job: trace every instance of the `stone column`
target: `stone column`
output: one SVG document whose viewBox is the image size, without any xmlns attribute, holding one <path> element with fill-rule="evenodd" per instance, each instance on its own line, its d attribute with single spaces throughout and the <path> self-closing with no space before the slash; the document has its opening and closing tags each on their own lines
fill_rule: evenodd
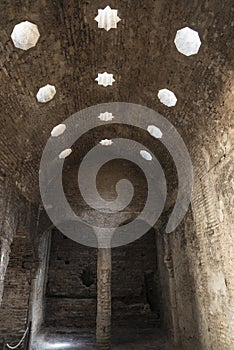
<svg viewBox="0 0 234 350">
<path fill-rule="evenodd" d="M 96 331 L 96 338 L 97 346 L 98 350 L 109 350 L 111 347 L 111 272 L 112 268 L 111 253 L 111 248 L 99 248 L 98 251 L 97 276 L 97 308 Z"/>
<path fill-rule="evenodd" d="M 48 273 L 49 260 L 51 240 L 51 232 L 47 230 L 42 236 L 39 243 L 38 253 L 39 259 L 37 269 L 35 273 L 34 277 L 32 281 L 32 288 L 30 308 L 31 313 L 30 318 L 32 322 L 31 335 L 30 341 L 32 346 L 36 338 L 36 336 L 39 331 L 42 324 L 44 320 L 45 302 L 45 298 L 46 288 Z"/>
<path fill-rule="evenodd" d="M 167 234 L 164 238 L 165 246 L 165 250 L 164 261 L 166 265 L 168 271 L 169 279 L 169 290 L 171 309 L 171 313 L 173 329 L 173 333 L 174 341 L 175 345 L 179 346 L 180 344 L 180 334 L 178 318 L 177 311 L 176 292 L 176 288 L 174 274 L 173 261 L 171 251 L 170 243 L 170 239 L 168 235 Z"/>
</svg>

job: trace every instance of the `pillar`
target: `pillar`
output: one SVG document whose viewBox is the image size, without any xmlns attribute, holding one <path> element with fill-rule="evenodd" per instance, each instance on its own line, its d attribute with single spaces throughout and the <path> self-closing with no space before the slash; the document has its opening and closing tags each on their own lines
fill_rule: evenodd
<svg viewBox="0 0 234 350">
<path fill-rule="evenodd" d="M 111 248 L 99 248 L 98 251 L 97 276 L 97 308 L 96 331 L 96 338 L 97 346 L 98 350 L 109 350 L 111 347 L 111 272 L 112 268 L 111 255 Z"/>
</svg>

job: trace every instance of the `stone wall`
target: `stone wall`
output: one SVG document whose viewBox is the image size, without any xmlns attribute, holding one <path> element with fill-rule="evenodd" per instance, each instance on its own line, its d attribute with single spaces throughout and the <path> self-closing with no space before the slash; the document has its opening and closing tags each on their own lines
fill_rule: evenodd
<svg viewBox="0 0 234 350">
<path fill-rule="evenodd" d="M 9 342 L 18 342 L 22 336 L 27 326 L 29 311 L 29 306 L 31 282 L 31 274 L 34 266 L 36 246 L 34 246 L 35 241 L 35 231 L 37 224 L 37 213 L 38 207 L 28 202 L 19 192 L 15 185 L 4 176 L 0 176 L 0 270 L 0 346 L 4 338 Z"/>
<path fill-rule="evenodd" d="M 2 338 L 3 336 L 10 345 L 15 345 L 22 337 L 27 327 L 31 286 L 31 274 L 33 263 L 32 248 L 27 231 L 18 232 L 14 239 L 11 248 L 11 252 L 9 258 L 9 264 L 6 272 L 4 284 L 4 290 L 0 316 L 0 333 Z"/>
<path fill-rule="evenodd" d="M 10 246 L 17 229 L 20 214 L 18 206 L 19 204 L 19 196 L 17 192 L 13 186 L 8 182 L 4 176 L 0 176 L 0 254 L 1 252 L 0 259 L 0 306 L 2 298 L 4 286 L 4 279 L 7 267 L 9 260 Z"/>
<path fill-rule="evenodd" d="M 82 246 L 68 239 L 58 232 L 53 232 L 47 292 L 46 324 L 56 326 L 90 327 L 95 326 L 96 312 L 96 285 L 97 253 L 95 249 Z M 143 319 L 152 323 L 159 317 L 158 282 L 155 235 L 154 229 L 137 241 L 124 247 L 114 248 L 112 251 L 112 288 L 113 310 L 113 325 L 125 325 L 129 322 L 129 318 L 135 318 L 139 316 L 139 322 Z"/>
<path fill-rule="evenodd" d="M 11 335 L 11 330 L 20 328 L 17 318 L 11 325 L 6 326 L 6 315 L 12 312 L 11 297 L 19 304 L 20 290 L 23 297 L 24 310 L 20 310 L 20 319 L 25 319 L 29 291 L 26 276 L 28 272 L 19 265 L 25 261 L 18 240 L 23 241 L 22 236 L 17 237 L 10 257 L 12 261 L 7 269 L 12 240 L 25 232 L 18 229 L 30 212 L 31 205 L 24 200 L 15 189 L 15 186 L 31 200 L 39 201 L 38 172 L 42 150 L 52 128 L 69 116 L 81 109 L 102 102 L 123 101 L 141 104 L 152 108 L 166 117 L 178 128 L 192 155 L 195 173 L 195 184 L 191 210 L 175 233 L 164 239 L 162 228 L 157 237 L 157 246 L 161 309 L 161 314 L 164 326 L 172 330 L 176 342 L 180 342 L 185 350 L 230 350 L 233 346 L 234 323 L 233 236 L 233 157 L 228 128 L 233 127 L 233 1 L 174 1 L 157 0 L 134 1 L 126 0 L 119 2 L 118 10 L 121 21 L 117 29 L 107 33 L 98 29 L 94 17 L 100 5 L 99 1 L 31 1 L 26 2 L 2 0 L 0 4 L 1 15 L 0 45 L 1 57 L 0 62 L 1 94 L 0 167 L 5 176 L 0 175 L 0 304 L 3 293 L 3 306 L 8 305 L 0 315 L 0 334 Z M 60 281 L 55 287 L 48 284 L 50 306 L 59 321 L 60 302 L 64 301 L 65 313 L 70 310 L 70 300 L 85 300 L 92 311 L 96 294 L 95 287 L 89 286 L 89 293 L 81 284 L 78 277 L 73 274 L 74 284 L 68 280 L 68 287 L 75 287 L 71 298 Z M 37 46 L 28 52 L 16 49 L 10 38 L 13 26 L 26 18 L 38 25 L 41 36 Z M 198 55 L 186 58 L 177 51 L 173 42 L 176 31 L 185 26 L 189 26 L 198 31 L 202 42 Z M 67 167 L 72 169 L 87 152 L 89 146 L 99 141 L 100 136 L 114 138 L 120 129 L 113 127 L 113 133 L 107 128 L 92 136 L 86 135 L 84 142 L 75 145 Z M 35 97 L 39 88 L 49 82 L 47 77 L 52 77 L 57 91 L 55 99 L 47 104 L 38 104 Z M 156 93 L 165 86 L 175 92 L 179 103 L 173 108 L 168 108 L 160 103 Z M 105 70 L 113 72 L 116 83 L 107 89 L 100 88 L 94 80 L 98 73 Z M 64 269 L 69 266 L 69 255 L 57 262 L 56 276 L 65 276 Z M 138 132 L 138 139 L 146 146 L 147 136 Z M 168 163 L 164 151 L 159 151 L 165 167 Z M 136 290 L 135 298 L 139 296 L 140 285 L 131 284 Z M 119 277 L 114 275 L 115 288 L 119 288 Z M 14 179 L 15 185 L 10 184 L 6 177 Z M 89 271 L 83 275 L 86 282 L 90 275 Z M 95 254 L 90 252 L 90 259 L 96 260 Z M 83 289 L 88 295 L 88 300 L 83 297 Z M 80 199 L 72 188 L 72 195 Z M 146 298 L 142 295 L 143 305 Z M 68 172 L 67 181 L 71 179 Z M 109 5 L 116 6 L 114 1 Z"/>
<path fill-rule="evenodd" d="M 221 161 L 211 168 L 195 183 L 195 194 L 192 203 L 194 221 L 196 229 L 196 233 L 199 249 L 198 258 L 195 264 L 194 254 L 194 250 L 189 249 L 189 256 L 193 270 L 194 278 L 196 282 L 196 294 L 198 306 L 201 341 L 204 349 L 213 348 L 231 349 L 233 342 L 234 327 L 233 320 L 234 315 L 233 310 L 233 302 L 234 298 L 233 287 L 233 259 L 234 255 L 233 244 L 233 185 L 232 181 L 233 163 L 233 152 L 224 157 Z"/>
<path fill-rule="evenodd" d="M 232 132 L 225 138 L 227 146 L 216 137 L 213 141 L 213 148 L 209 145 L 209 150 L 204 148 L 199 153 L 194 143 L 194 168 L 195 180 L 191 207 L 184 220 L 174 233 L 169 238 L 169 245 L 171 250 L 170 261 L 175 284 L 176 308 L 178 321 L 177 334 L 183 349 L 195 350 L 220 349 L 229 350 L 233 348 L 234 321 L 233 302 L 234 298 L 233 259 L 234 255 L 233 234 L 233 200 L 234 196 L 233 177 L 233 162 L 234 156 L 231 144 Z"/>
</svg>

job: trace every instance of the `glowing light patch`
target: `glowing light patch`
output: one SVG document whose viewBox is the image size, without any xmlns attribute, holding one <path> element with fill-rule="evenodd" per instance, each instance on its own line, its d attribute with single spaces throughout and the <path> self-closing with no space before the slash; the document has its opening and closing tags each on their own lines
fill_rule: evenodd
<svg viewBox="0 0 234 350">
<path fill-rule="evenodd" d="M 158 93 L 158 97 L 161 103 L 169 107 L 172 107 L 176 105 L 177 101 L 177 99 L 174 93 L 171 91 L 167 89 L 160 89 Z"/>
<path fill-rule="evenodd" d="M 113 84 L 115 81 L 114 77 L 113 79 L 113 74 L 110 74 L 106 72 L 105 72 L 101 74 L 99 73 L 97 78 L 95 79 L 98 83 L 98 85 L 101 85 L 105 87 L 113 85 Z"/>
<path fill-rule="evenodd" d="M 56 350 L 61 349 L 65 349 L 69 348 L 70 349 L 74 347 L 71 345 L 75 345 L 68 342 L 61 342 L 51 343 L 47 342 L 43 344 L 45 345 L 44 346 L 46 350 L 54 349 Z"/>
<path fill-rule="evenodd" d="M 118 17 L 118 10 L 114 9 L 111 9 L 110 6 L 108 6 L 104 9 L 100 9 L 98 10 L 98 14 L 95 18 L 95 19 L 98 23 L 98 28 L 101 28 L 106 30 L 107 31 L 108 31 L 113 28 L 115 29 L 117 28 L 117 24 L 122 20 Z"/>
<path fill-rule="evenodd" d="M 148 152 L 144 150 L 141 150 L 140 153 L 142 157 L 143 158 L 148 161 L 151 161 L 153 159 L 152 155 Z"/>
<path fill-rule="evenodd" d="M 102 121 L 110 121 L 115 118 L 114 117 L 112 114 L 112 113 L 104 112 L 106 113 L 101 113 L 98 118 Z"/>
<path fill-rule="evenodd" d="M 66 149 L 60 153 L 59 156 L 60 159 L 64 159 L 69 156 L 72 152 L 72 150 L 70 149 Z"/>
<path fill-rule="evenodd" d="M 201 45 L 201 41 L 198 32 L 188 27 L 186 27 L 177 31 L 174 42 L 178 51 L 186 56 L 190 56 L 198 53 L 199 50 Z"/>
<path fill-rule="evenodd" d="M 42 103 L 46 103 L 52 100 L 54 97 L 56 93 L 56 91 L 55 86 L 48 84 L 43 87 L 40 88 L 38 92 L 36 97 L 37 97 L 38 102 Z"/>
<path fill-rule="evenodd" d="M 1 257 L 0 265 L 2 265 L 5 257 L 5 255 L 3 251 Z"/>
<path fill-rule="evenodd" d="M 63 134 L 66 129 L 66 125 L 64 124 L 60 124 L 56 126 L 52 129 L 51 134 L 52 137 L 57 137 Z"/>
<path fill-rule="evenodd" d="M 149 125 L 147 129 L 147 130 L 150 134 L 152 136 L 155 138 L 162 138 L 162 134 L 163 135 L 161 130 L 157 127 L 153 125 Z"/>
<path fill-rule="evenodd" d="M 37 25 L 34 24 L 28 21 L 24 21 L 16 25 L 15 26 L 12 32 L 11 37 L 15 47 L 23 50 L 27 50 L 31 48 L 36 46 L 37 43 L 40 36 L 40 34 Z"/>
<path fill-rule="evenodd" d="M 100 141 L 100 144 L 103 146 L 109 146 L 113 144 L 113 141 L 108 139 L 103 139 L 105 140 Z"/>
</svg>

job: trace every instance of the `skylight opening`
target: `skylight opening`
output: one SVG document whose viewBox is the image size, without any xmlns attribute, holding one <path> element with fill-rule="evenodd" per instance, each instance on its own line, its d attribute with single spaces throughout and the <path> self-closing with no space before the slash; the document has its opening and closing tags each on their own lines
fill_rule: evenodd
<svg viewBox="0 0 234 350">
<path fill-rule="evenodd" d="M 106 72 L 102 73 L 99 73 L 97 78 L 95 79 L 98 83 L 98 85 L 101 85 L 105 87 L 110 86 L 112 86 L 115 81 L 114 77 L 113 79 L 113 74 L 110 74 Z"/>
<path fill-rule="evenodd" d="M 112 113 L 104 112 L 106 113 L 101 113 L 98 118 L 102 121 L 106 121 L 104 122 L 111 121 L 113 118 L 114 120 L 114 117 Z"/>
<path fill-rule="evenodd" d="M 149 125 L 147 129 L 147 130 L 150 134 L 152 136 L 157 139 L 162 138 L 163 134 L 161 130 L 157 127 L 154 125 Z"/>
<path fill-rule="evenodd" d="M 52 100 L 54 97 L 56 93 L 56 91 L 55 86 L 48 84 L 40 88 L 38 92 L 36 97 L 37 97 L 38 102 L 42 103 L 46 103 Z"/>
<path fill-rule="evenodd" d="M 59 154 L 59 158 L 61 159 L 65 159 L 66 158 L 72 153 L 72 149 L 68 148 L 70 149 L 66 149 Z"/>
<path fill-rule="evenodd" d="M 117 27 L 117 25 L 121 20 L 118 16 L 118 10 L 114 9 L 110 9 L 112 8 L 109 6 L 108 6 L 104 9 L 99 9 L 98 11 L 98 15 L 94 18 L 96 19 L 94 20 L 98 22 L 98 28 L 104 29 L 107 31 L 108 31 L 113 28 L 114 29 L 118 28 Z"/>
<path fill-rule="evenodd" d="M 198 32 L 188 27 L 186 27 L 177 31 L 174 42 L 178 51 L 184 55 L 189 56 L 197 54 L 199 50 L 201 45 L 201 41 Z"/>
<path fill-rule="evenodd" d="M 23 50 L 27 50 L 33 47 L 35 47 L 39 39 L 40 35 L 37 25 L 34 24 L 28 21 L 24 21 L 16 25 L 15 26 L 12 32 L 11 37 L 15 47 Z"/>
<path fill-rule="evenodd" d="M 65 132 L 66 128 L 66 125 L 64 124 L 60 124 L 56 126 L 52 129 L 51 134 L 52 137 L 57 137 L 61 135 Z"/>
<path fill-rule="evenodd" d="M 177 99 L 174 93 L 171 91 L 167 89 L 160 89 L 158 93 L 158 97 L 161 103 L 167 106 L 168 107 L 172 107 L 176 105 L 177 101 Z"/>
<path fill-rule="evenodd" d="M 152 156 L 148 151 L 142 150 L 141 149 L 140 154 L 142 157 L 143 158 L 148 161 L 152 161 L 153 157 Z"/>
<path fill-rule="evenodd" d="M 103 139 L 105 140 L 101 140 L 100 143 L 102 146 L 111 146 L 113 143 L 113 141 L 109 139 Z"/>
</svg>

